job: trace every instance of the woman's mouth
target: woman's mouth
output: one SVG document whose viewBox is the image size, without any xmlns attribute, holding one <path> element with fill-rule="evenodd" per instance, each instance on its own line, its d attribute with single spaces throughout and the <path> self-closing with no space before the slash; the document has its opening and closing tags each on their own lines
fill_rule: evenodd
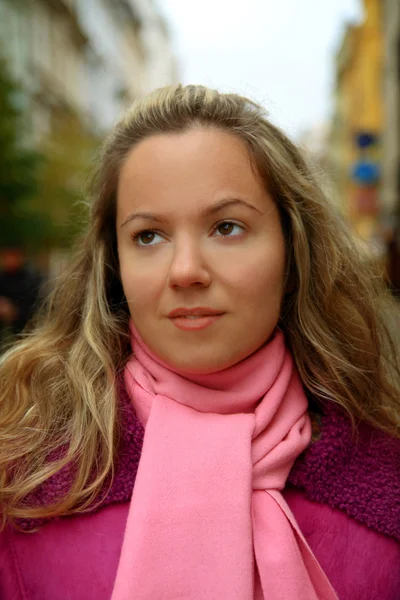
<svg viewBox="0 0 400 600">
<path fill-rule="evenodd" d="M 222 314 L 218 315 L 214 315 L 198 316 L 191 315 L 171 318 L 171 322 L 178 328 L 184 330 L 199 330 L 207 328 L 213 324 L 223 316 Z"/>
<path fill-rule="evenodd" d="M 168 315 L 172 323 L 179 329 L 188 331 L 199 330 L 209 327 L 217 321 L 223 316 L 223 313 L 219 313 L 211 309 L 202 309 L 199 308 L 195 309 L 177 309 Z"/>
</svg>

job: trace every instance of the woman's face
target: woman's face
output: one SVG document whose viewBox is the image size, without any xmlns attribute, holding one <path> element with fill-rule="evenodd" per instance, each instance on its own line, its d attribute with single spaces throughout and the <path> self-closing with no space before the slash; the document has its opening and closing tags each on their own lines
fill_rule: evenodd
<svg viewBox="0 0 400 600">
<path fill-rule="evenodd" d="M 260 348 L 272 334 L 279 318 L 283 289 L 285 262 L 285 245 L 278 210 L 256 173 L 248 152 L 242 141 L 232 134 L 213 129 L 196 128 L 184 133 L 158 135 L 146 139 L 133 148 L 121 170 L 117 198 L 117 237 L 121 279 L 132 319 L 141 337 L 153 352 L 172 367 L 191 373 L 210 373 L 233 365 Z"/>
</svg>

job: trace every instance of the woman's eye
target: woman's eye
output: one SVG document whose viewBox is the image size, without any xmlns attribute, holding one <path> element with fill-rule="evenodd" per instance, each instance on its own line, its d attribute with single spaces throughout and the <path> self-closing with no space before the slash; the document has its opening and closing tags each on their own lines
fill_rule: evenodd
<svg viewBox="0 0 400 600">
<path fill-rule="evenodd" d="M 163 238 L 158 234 L 154 231 L 150 230 L 144 230 L 134 235 L 134 239 L 135 243 L 139 246 L 150 246 L 158 244 Z M 156 239 L 159 238 L 159 240 Z"/>
<path fill-rule="evenodd" d="M 221 223 L 215 228 L 215 232 L 217 232 L 219 238 L 220 236 L 231 237 L 233 233 L 233 235 L 237 235 L 241 233 L 242 233 L 244 228 L 237 224 L 232 222 L 227 221 L 222 223 Z"/>
</svg>

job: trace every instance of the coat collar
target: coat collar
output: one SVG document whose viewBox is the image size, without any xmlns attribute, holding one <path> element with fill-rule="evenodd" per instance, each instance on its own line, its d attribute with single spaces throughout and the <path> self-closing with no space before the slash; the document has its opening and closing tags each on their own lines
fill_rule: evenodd
<svg viewBox="0 0 400 600">
<path fill-rule="evenodd" d="M 339 406 L 329 403 L 322 414 L 313 416 L 313 441 L 303 454 L 296 460 L 288 479 L 288 484 L 303 490 L 310 500 L 323 503 L 346 512 L 348 516 L 378 532 L 400 539 L 400 441 L 389 437 L 365 424 L 359 426 L 357 433 L 353 434 L 351 423 L 348 417 Z M 130 501 L 140 459 L 143 442 L 144 430 L 137 417 L 125 389 L 120 389 L 120 410 L 121 438 L 114 478 L 110 487 L 107 481 L 93 506 L 92 512 L 113 503 Z M 34 505 L 52 504 L 68 491 L 71 480 L 71 469 L 66 467 L 43 484 L 29 499 Z M 44 524 L 46 520 L 20 519 L 16 522 L 21 529 L 30 530 Z"/>
</svg>

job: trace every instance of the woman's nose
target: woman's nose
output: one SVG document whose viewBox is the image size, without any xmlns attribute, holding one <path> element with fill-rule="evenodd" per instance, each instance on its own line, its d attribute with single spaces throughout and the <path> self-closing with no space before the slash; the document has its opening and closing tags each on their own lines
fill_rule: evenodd
<svg viewBox="0 0 400 600">
<path fill-rule="evenodd" d="M 169 285 L 173 287 L 209 286 L 211 281 L 211 275 L 209 267 L 198 244 L 191 242 L 182 242 L 176 246 L 169 270 Z"/>
</svg>

